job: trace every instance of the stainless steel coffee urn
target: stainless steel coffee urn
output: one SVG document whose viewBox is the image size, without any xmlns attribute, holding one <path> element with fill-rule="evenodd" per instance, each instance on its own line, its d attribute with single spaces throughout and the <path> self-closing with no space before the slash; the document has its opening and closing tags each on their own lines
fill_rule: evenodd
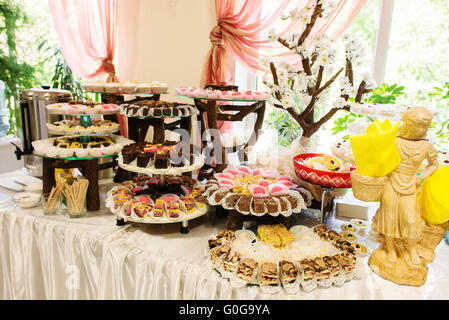
<svg viewBox="0 0 449 320">
<path fill-rule="evenodd" d="M 20 159 L 22 155 L 25 156 L 25 165 L 32 176 L 42 176 L 42 159 L 33 156 L 32 141 L 48 138 L 46 123 L 57 121 L 62 116 L 47 114 L 45 105 L 61 102 L 67 102 L 72 99 L 71 91 L 55 89 L 43 86 L 42 88 L 34 88 L 21 91 L 20 100 L 23 140 L 23 151 L 17 146 L 15 152 L 18 159 Z"/>
</svg>

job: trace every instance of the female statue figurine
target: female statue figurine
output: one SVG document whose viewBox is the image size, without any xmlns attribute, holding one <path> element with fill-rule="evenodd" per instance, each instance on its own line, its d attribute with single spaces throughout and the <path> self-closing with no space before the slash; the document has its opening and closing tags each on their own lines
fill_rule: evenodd
<svg viewBox="0 0 449 320">
<path fill-rule="evenodd" d="M 404 261 L 410 265 L 417 265 L 421 263 L 417 248 L 422 233 L 423 225 L 417 197 L 420 186 L 423 180 L 439 168 L 437 151 L 426 139 L 428 129 L 432 121 L 432 115 L 427 109 L 420 107 L 410 107 L 403 115 L 403 124 L 399 129 L 396 144 L 401 157 L 401 162 L 392 172 L 388 174 L 386 183 L 383 188 L 379 209 L 373 219 L 372 229 L 384 237 L 387 254 L 387 261 L 394 263 L 398 260 L 398 240 L 403 240 Z M 428 164 L 423 173 L 417 175 L 418 170 L 424 159 L 428 160 Z"/>
</svg>

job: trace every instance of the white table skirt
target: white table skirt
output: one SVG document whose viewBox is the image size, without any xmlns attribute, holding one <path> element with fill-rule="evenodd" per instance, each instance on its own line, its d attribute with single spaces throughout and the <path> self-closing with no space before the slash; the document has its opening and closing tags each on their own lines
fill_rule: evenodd
<svg viewBox="0 0 449 320">
<path fill-rule="evenodd" d="M 449 299 L 449 276 L 447 269 L 449 262 L 449 246 L 442 241 L 437 248 L 435 261 L 430 265 L 427 283 L 421 287 L 410 287 L 398 285 L 385 280 L 373 273 L 367 264 L 367 258 L 363 259 L 363 279 L 347 282 L 343 286 L 315 290 L 309 293 L 302 291 L 295 295 L 282 294 L 270 295 L 262 293 L 259 288 L 254 286 L 237 289 L 231 287 L 228 280 L 221 279 L 218 273 L 205 267 L 205 249 L 209 235 L 225 228 L 226 220 L 210 214 L 190 222 L 190 233 L 185 235 L 179 233 L 180 225 L 127 225 L 120 227 L 115 225 L 116 219 L 106 209 L 84 218 L 71 219 L 67 216 L 44 216 L 42 208 L 22 209 L 12 205 L 12 201 L 1 203 L 0 218 L 0 299 L 314 299 Z M 0 193 L 15 194 L 1 189 Z M 102 187 L 103 191 L 108 189 L 111 185 Z M 331 220 L 333 224 L 339 221 Z"/>
</svg>

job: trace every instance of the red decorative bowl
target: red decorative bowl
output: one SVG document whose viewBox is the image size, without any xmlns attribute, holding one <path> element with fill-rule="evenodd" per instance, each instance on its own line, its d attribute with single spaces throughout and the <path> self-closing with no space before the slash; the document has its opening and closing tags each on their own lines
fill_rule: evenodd
<svg viewBox="0 0 449 320">
<path fill-rule="evenodd" d="M 326 154 L 310 153 L 306 154 L 301 154 L 294 157 L 294 162 L 295 172 L 298 177 L 303 180 L 311 183 L 325 187 L 347 188 L 351 188 L 351 180 L 350 173 L 337 173 L 313 169 L 306 166 L 300 163 L 301 161 L 306 160 L 310 158 L 317 157 L 321 157 Z M 355 170 L 355 167 L 350 170 L 352 171 Z"/>
</svg>

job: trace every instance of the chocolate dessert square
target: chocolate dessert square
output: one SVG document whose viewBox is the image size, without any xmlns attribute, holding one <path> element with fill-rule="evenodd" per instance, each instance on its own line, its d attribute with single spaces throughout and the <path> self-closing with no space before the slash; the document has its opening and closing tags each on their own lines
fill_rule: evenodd
<svg viewBox="0 0 449 320">
<path fill-rule="evenodd" d="M 254 198 L 253 203 L 253 211 L 256 213 L 264 213 L 265 211 L 265 205 L 263 199 L 258 198 Z"/>
<path fill-rule="evenodd" d="M 241 195 L 239 194 L 232 194 L 226 198 L 225 203 L 227 207 L 234 208 L 238 200 L 240 199 Z"/>
<path fill-rule="evenodd" d="M 172 113 L 173 116 L 178 116 L 182 115 L 178 109 L 179 108 L 173 108 Z"/>
<path fill-rule="evenodd" d="M 148 163 L 150 158 L 148 153 L 145 153 L 137 155 L 137 166 L 145 168 L 146 167 Z"/>
<path fill-rule="evenodd" d="M 239 210 L 245 212 L 249 212 L 250 210 L 250 208 L 252 196 L 244 195 L 244 197 L 243 195 L 239 201 L 237 206 Z"/>
<path fill-rule="evenodd" d="M 158 169 L 164 169 L 168 168 L 169 162 L 168 155 L 164 154 L 157 154 L 155 157 L 155 168 Z"/>
<path fill-rule="evenodd" d="M 268 214 L 269 213 L 275 213 L 279 211 L 279 207 L 280 207 L 277 201 L 270 197 L 271 198 L 268 198 L 264 199 L 264 202 L 267 207 Z"/>
</svg>

